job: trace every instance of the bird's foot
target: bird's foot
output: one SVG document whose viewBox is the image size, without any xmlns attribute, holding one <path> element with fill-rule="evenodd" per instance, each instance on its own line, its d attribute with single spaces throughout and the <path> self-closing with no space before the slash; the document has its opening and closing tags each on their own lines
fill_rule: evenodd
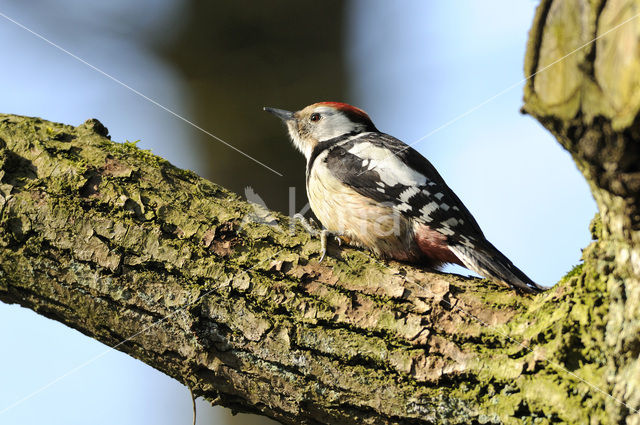
<svg viewBox="0 0 640 425">
<path fill-rule="evenodd" d="M 327 253 L 327 248 L 328 240 L 330 236 L 334 238 L 339 246 L 343 243 L 339 233 L 335 233 L 330 231 L 326 229 L 320 229 L 317 225 L 313 219 L 307 219 L 300 214 L 295 214 L 293 217 L 294 220 L 300 222 L 304 229 L 308 232 L 315 237 L 319 237 L 321 242 L 321 256 L 319 262 L 322 262 L 325 257 Z"/>
<path fill-rule="evenodd" d="M 341 235 L 330 231 L 325 229 L 320 232 L 321 246 L 321 256 L 318 262 L 322 262 L 326 255 L 327 251 L 327 245 L 328 237 L 330 236 L 334 238 L 340 247 L 342 243 Z"/>
</svg>

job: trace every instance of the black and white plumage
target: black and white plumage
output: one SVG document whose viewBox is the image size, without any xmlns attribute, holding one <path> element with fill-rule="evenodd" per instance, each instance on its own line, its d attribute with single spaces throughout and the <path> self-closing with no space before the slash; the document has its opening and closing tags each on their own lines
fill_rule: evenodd
<svg viewBox="0 0 640 425">
<path fill-rule="evenodd" d="M 389 135 L 379 132 L 365 112 L 350 105 L 334 102 L 321 102 L 309 106 L 295 113 L 271 108 L 264 108 L 281 118 L 286 124 L 294 144 L 307 158 L 307 192 L 311 208 L 326 229 L 352 244 L 363 246 L 384 257 L 437 267 L 445 263 L 459 264 L 482 275 L 528 292 L 537 292 L 543 289 L 532 281 L 485 238 L 477 222 L 429 161 L 411 147 Z"/>
</svg>

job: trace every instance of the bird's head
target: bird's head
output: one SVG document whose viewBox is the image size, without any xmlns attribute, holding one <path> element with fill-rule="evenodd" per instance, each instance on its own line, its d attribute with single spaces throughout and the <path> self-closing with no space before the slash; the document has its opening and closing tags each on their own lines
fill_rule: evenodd
<svg viewBox="0 0 640 425">
<path fill-rule="evenodd" d="M 279 109 L 265 107 L 264 110 L 281 118 L 288 128 L 289 133 L 296 148 L 302 152 L 308 160 L 313 150 L 318 143 L 330 140 L 340 136 L 377 130 L 370 118 L 363 110 L 344 103 L 334 102 L 320 102 L 308 106 L 296 112 L 292 112 Z"/>
</svg>

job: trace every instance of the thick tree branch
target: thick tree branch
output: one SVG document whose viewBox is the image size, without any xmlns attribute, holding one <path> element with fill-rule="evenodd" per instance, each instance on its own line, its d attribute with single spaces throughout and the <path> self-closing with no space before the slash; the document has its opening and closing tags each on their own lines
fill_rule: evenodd
<svg viewBox="0 0 640 425">
<path fill-rule="evenodd" d="M 440 423 L 445 417 L 452 423 L 499 422 L 522 410 L 543 412 L 547 395 L 534 390 L 530 377 L 544 369 L 554 376 L 557 372 L 543 360 L 551 348 L 525 349 L 518 342 L 559 345 L 548 328 L 568 311 L 559 310 L 552 319 L 544 313 L 548 307 L 486 281 L 428 272 L 398 263 L 383 264 L 363 252 L 345 248 L 318 264 L 319 244 L 299 228 L 289 234 L 289 220 L 273 212 L 256 213 L 263 223 L 246 219 L 257 211 L 225 190 L 130 144 L 116 144 L 105 138 L 106 129 L 93 119 L 76 128 L 32 118 L 4 115 L 0 120 L 0 245 L 0 300 L 26 306 L 144 361 L 193 388 L 195 393 L 236 410 L 260 412 L 286 423 Z M 547 387 L 562 393 L 564 384 L 549 383 Z"/>
</svg>

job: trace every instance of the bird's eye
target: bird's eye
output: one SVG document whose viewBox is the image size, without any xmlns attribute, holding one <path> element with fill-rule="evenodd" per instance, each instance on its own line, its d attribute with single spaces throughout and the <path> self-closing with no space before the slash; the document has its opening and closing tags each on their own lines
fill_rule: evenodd
<svg viewBox="0 0 640 425">
<path fill-rule="evenodd" d="M 320 120 L 321 119 L 321 115 L 318 113 L 314 113 L 310 115 L 310 119 L 312 122 L 316 122 Z"/>
</svg>

